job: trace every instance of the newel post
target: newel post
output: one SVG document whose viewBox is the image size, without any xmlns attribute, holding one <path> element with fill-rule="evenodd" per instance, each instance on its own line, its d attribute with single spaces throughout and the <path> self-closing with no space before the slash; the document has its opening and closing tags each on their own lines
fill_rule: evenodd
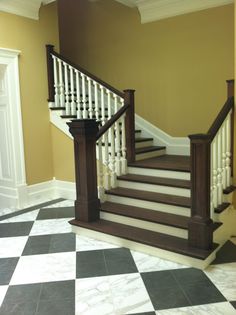
<svg viewBox="0 0 236 315">
<path fill-rule="evenodd" d="M 46 45 L 46 49 L 47 67 L 48 85 L 48 102 L 54 102 L 54 96 L 55 92 L 54 91 L 54 75 L 53 64 L 53 60 L 51 54 L 52 53 L 54 52 L 54 47 L 55 46 L 47 44 L 49 45 Z"/>
<path fill-rule="evenodd" d="M 87 222 L 95 221 L 99 219 L 100 200 L 98 199 L 97 184 L 96 150 L 96 137 L 98 130 L 98 124 L 95 119 L 84 119 L 82 120 L 74 120 L 68 123 L 70 133 L 71 133 L 74 139 L 75 172 L 76 182 L 76 190 L 75 213 L 75 218 L 80 221 Z"/>
<path fill-rule="evenodd" d="M 188 238 L 189 246 L 202 249 L 210 249 L 213 244 L 213 223 L 210 217 L 210 146 L 210 136 L 206 134 L 197 134 L 195 135 L 191 135 L 189 136 L 191 143 L 191 217 L 189 221 L 188 230 Z"/>
<path fill-rule="evenodd" d="M 135 160 L 135 113 L 134 96 L 135 90 L 127 89 L 128 90 L 124 90 L 124 103 L 125 105 L 129 105 L 129 107 L 126 112 L 125 122 L 126 132 L 126 139 L 127 157 L 127 161 L 128 163 L 136 161 Z"/>
</svg>

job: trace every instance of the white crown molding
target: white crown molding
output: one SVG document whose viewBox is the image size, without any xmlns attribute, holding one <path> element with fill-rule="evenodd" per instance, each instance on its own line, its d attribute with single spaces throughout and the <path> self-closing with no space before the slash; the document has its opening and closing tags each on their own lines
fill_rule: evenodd
<svg viewBox="0 0 236 315">
<path fill-rule="evenodd" d="M 136 0 L 137 5 L 141 16 L 141 23 L 145 23 L 163 19 L 175 16 L 193 12 L 207 9 L 219 6 L 230 4 L 234 2 L 233 0 Z"/>
</svg>

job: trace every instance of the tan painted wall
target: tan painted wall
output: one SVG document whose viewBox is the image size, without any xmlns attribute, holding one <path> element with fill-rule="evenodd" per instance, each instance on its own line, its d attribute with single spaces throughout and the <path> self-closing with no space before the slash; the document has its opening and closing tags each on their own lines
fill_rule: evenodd
<svg viewBox="0 0 236 315">
<path fill-rule="evenodd" d="M 111 0 L 101 0 L 97 2 L 91 2 L 80 0 L 59 0 L 60 50 L 71 59 L 119 89 L 132 88 L 136 89 L 136 112 L 171 135 L 178 136 L 185 136 L 192 133 L 206 132 L 226 98 L 226 89 L 225 80 L 232 78 L 234 74 L 233 61 L 233 50 L 234 34 L 233 17 L 234 13 L 233 5 L 229 5 L 184 15 L 142 25 L 137 9 L 131 9 Z"/>
<path fill-rule="evenodd" d="M 40 20 L 38 21 L 6 13 L 0 12 L 0 47 L 16 49 L 21 51 L 19 62 L 20 70 L 20 85 L 22 109 L 26 167 L 27 184 L 33 184 L 53 179 L 52 143 L 48 109 L 47 104 L 47 80 L 45 50 L 45 44 L 51 43 L 58 46 L 58 32 L 57 9 L 55 3 L 41 8 L 40 13 Z"/>
</svg>

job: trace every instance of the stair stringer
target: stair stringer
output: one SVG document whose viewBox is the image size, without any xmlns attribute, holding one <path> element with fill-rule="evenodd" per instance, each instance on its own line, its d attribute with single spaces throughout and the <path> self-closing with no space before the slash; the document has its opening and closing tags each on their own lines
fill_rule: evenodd
<svg viewBox="0 0 236 315">
<path fill-rule="evenodd" d="M 190 155 L 190 143 L 188 138 L 182 137 L 173 137 L 163 131 L 146 120 L 139 116 L 140 115 L 135 114 L 135 121 L 136 129 L 142 129 L 142 136 L 147 137 L 152 137 L 154 145 L 162 146 L 166 146 L 166 154 L 186 155 Z M 69 126 L 65 123 L 71 120 L 69 119 L 67 120 L 60 117 L 61 113 L 62 112 L 54 110 L 54 111 L 50 110 L 50 119 L 51 123 L 64 133 L 70 138 L 73 139 L 69 131 Z"/>
</svg>

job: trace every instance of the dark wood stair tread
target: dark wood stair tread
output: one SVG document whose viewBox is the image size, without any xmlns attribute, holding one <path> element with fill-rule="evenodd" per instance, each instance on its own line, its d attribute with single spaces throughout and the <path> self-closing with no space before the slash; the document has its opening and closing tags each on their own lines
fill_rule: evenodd
<svg viewBox="0 0 236 315">
<path fill-rule="evenodd" d="M 104 220 L 100 220 L 93 222 L 83 222 L 76 220 L 72 220 L 69 222 L 73 225 L 84 228 L 107 234 L 122 238 L 150 246 L 166 250 L 199 259 L 204 260 L 217 248 L 218 244 L 213 244 L 213 248 L 209 250 L 204 250 L 200 249 L 192 248 L 188 246 L 188 240 L 169 235 L 151 231 L 143 229 L 109 221 Z"/>
<path fill-rule="evenodd" d="M 139 154 L 151 152 L 156 151 L 162 150 L 166 148 L 165 146 L 147 146 L 149 147 L 137 148 L 135 150 L 135 154 Z"/>
<path fill-rule="evenodd" d="M 225 194 L 229 194 L 235 190 L 236 188 L 236 187 L 232 185 L 223 190 L 224 195 Z"/>
<path fill-rule="evenodd" d="M 155 202 L 172 205 L 190 208 L 190 198 L 186 197 L 171 195 L 159 193 L 140 190 L 130 189 L 119 187 L 106 191 L 106 194 L 137 199 L 148 201 Z"/>
<path fill-rule="evenodd" d="M 140 175 L 132 174 L 125 174 L 127 175 L 118 176 L 117 179 L 120 180 L 136 182 L 158 185 L 174 187 L 190 189 L 191 182 L 189 180 L 185 180 L 168 178 L 151 176 Z"/>
<path fill-rule="evenodd" d="M 149 158 L 144 160 L 138 161 L 133 162 L 128 164 L 128 166 L 135 167 L 147 168 L 152 169 L 162 169 L 166 170 L 179 171 L 190 172 L 190 158 L 189 156 L 175 155 L 168 155 L 167 154 L 157 157 Z"/>
<path fill-rule="evenodd" d="M 107 212 L 114 214 L 120 215 L 137 219 L 156 223 L 162 224 L 179 228 L 183 229 L 187 229 L 188 225 L 189 218 L 185 216 L 177 215 L 174 214 L 157 211 L 147 209 L 133 206 L 126 205 L 110 202 L 105 202 L 101 204 L 101 210 Z"/>
<path fill-rule="evenodd" d="M 223 203 L 220 205 L 216 208 L 215 207 L 215 211 L 214 209 L 215 213 L 219 213 L 218 214 L 223 212 L 224 210 L 230 206 L 230 203 Z"/>
<path fill-rule="evenodd" d="M 135 138 L 135 141 L 136 143 L 149 141 L 153 141 L 153 138 L 152 138 L 138 137 L 140 138 Z"/>
<path fill-rule="evenodd" d="M 141 130 L 140 129 L 136 129 L 135 132 L 136 133 L 141 133 Z"/>
</svg>

